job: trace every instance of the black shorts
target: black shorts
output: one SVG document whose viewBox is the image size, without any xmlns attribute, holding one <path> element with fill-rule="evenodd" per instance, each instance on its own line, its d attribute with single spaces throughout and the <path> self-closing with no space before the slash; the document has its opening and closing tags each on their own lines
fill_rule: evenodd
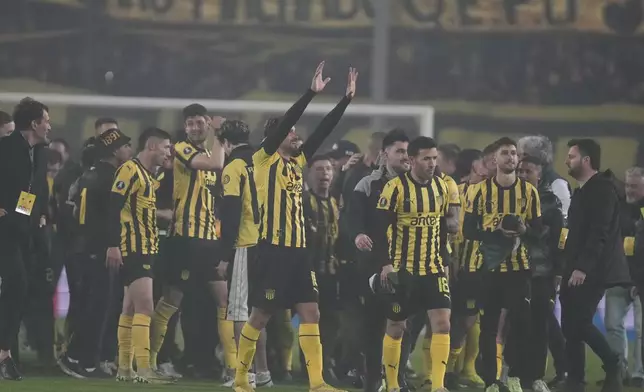
<svg viewBox="0 0 644 392">
<path fill-rule="evenodd" d="M 123 286 L 127 287 L 136 280 L 143 278 L 153 278 L 153 267 L 157 255 L 152 255 L 130 254 L 130 255 L 123 257 L 123 265 L 120 271 L 120 275 Z"/>
<path fill-rule="evenodd" d="M 451 300 L 449 286 L 447 277 L 443 274 L 430 274 L 423 276 L 411 276 L 407 284 L 411 285 L 406 290 L 405 294 L 399 292 L 389 295 L 385 295 L 388 301 L 387 318 L 393 321 L 402 321 L 419 312 L 436 309 L 450 309 L 451 305 Z"/>
<path fill-rule="evenodd" d="M 482 287 L 482 271 L 471 272 L 465 271 L 460 271 L 456 279 L 454 279 L 451 286 L 452 298 L 452 313 L 464 316 L 472 316 L 478 314 L 481 306 L 480 300 Z"/>
<path fill-rule="evenodd" d="M 252 306 L 268 311 L 273 311 L 281 309 L 291 309 L 295 304 L 304 303 L 318 302 L 318 293 L 317 280 L 305 248 L 284 247 L 272 245 L 261 241 L 258 247 L 258 254 L 257 269 L 250 284 L 250 302 Z"/>
<path fill-rule="evenodd" d="M 482 271 L 482 294 L 481 292 L 482 307 L 494 307 L 504 309 L 511 309 L 520 307 L 526 302 L 531 302 L 531 271 L 497 272 L 499 271 Z"/>
<path fill-rule="evenodd" d="M 316 274 L 319 292 L 319 304 L 320 310 L 327 310 L 331 311 L 340 309 L 340 289 L 338 277 L 337 275 L 325 274 Z"/>
<path fill-rule="evenodd" d="M 168 250 L 170 257 L 164 269 L 165 275 L 163 279 L 165 284 L 182 289 L 196 282 L 210 282 L 223 280 L 215 270 L 220 261 L 218 241 L 179 236 L 174 236 L 168 239 Z"/>
</svg>

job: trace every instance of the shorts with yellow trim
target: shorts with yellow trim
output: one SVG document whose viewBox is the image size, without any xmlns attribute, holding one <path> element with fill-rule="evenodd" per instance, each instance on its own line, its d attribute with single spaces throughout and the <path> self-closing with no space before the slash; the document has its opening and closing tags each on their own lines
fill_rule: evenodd
<svg viewBox="0 0 644 392">
<path fill-rule="evenodd" d="M 224 280 L 217 272 L 216 268 L 220 261 L 219 244 L 217 240 L 210 240 L 179 236 L 168 237 L 169 242 L 168 247 L 169 257 L 163 278 L 164 284 L 184 290 L 190 285 L 197 283 L 205 283 Z"/>
<path fill-rule="evenodd" d="M 452 310 L 454 314 L 465 316 L 473 316 L 478 314 L 481 307 L 482 281 L 482 271 L 476 271 L 472 272 L 461 270 L 455 279 L 453 279 L 451 287 L 452 291 Z"/>
<path fill-rule="evenodd" d="M 394 321 L 402 321 L 419 312 L 436 309 L 451 309 L 451 299 L 448 281 L 447 277 L 443 273 L 420 276 L 416 275 L 409 277 L 406 283 L 407 287 L 403 290 L 399 290 L 395 293 L 386 295 L 387 301 L 387 307 L 386 311 L 388 319 Z"/>
<path fill-rule="evenodd" d="M 155 254 L 151 255 L 131 254 L 123 257 L 123 265 L 120 271 L 120 276 L 124 287 L 128 287 L 135 281 L 142 278 L 153 278 L 153 268 L 157 255 Z"/>
<path fill-rule="evenodd" d="M 256 271 L 251 275 L 250 292 L 250 305 L 268 311 L 273 311 L 283 309 L 290 309 L 295 305 L 301 303 L 317 303 L 319 295 L 317 280 L 312 264 L 305 248 L 286 247 L 269 244 L 265 242 L 260 242 L 257 247 L 257 257 Z"/>
</svg>

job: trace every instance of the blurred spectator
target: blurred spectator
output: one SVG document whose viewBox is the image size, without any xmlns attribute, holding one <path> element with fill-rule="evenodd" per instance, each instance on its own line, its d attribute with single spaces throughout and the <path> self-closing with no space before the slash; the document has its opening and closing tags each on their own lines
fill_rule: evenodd
<svg viewBox="0 0 644 392">
<path fill-rule="evenodd" d="M 10 135 L 14 130 L 15 128 L 15 124 L 11 115 L 3 111 L 0 111 L 0 138 Z"/>
</svg>

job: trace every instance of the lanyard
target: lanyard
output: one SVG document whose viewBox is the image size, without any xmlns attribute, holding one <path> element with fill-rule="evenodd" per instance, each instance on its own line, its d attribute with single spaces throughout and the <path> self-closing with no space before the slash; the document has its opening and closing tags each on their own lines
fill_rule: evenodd
<svg viewBox="0 0 644 392">
<path fill-rule="evenodd" d="M 29 183 L 28 193 L 31 193 L 32 187 L 32 185 L 34 181 L 35 174 L 34 153 L 34 148 L 30 146 L 29 151 L 29 156 L 31 164 L 30 178 Z"/>
</svg>

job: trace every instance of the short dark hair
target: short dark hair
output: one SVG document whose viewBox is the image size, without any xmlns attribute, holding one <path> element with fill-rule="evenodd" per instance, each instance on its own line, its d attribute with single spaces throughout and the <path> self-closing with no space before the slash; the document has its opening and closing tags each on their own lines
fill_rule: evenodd
<svg viewBox="0 0 644 392">
<path fill-rule="evenodd" d="M 376 141 L 380 141 L 382 144 L 382 140 L 385 138 L 386 134 L 387 133 L 383 132 L 377 131 L 379 132 L 375 132 L 370 135 L 370 139 Z"/>
<path fill-rule="evenodd" d="M 278 126 L 282 119 L 281 117 L 271 117 L 266 120 L 266 121 L 264 125 L 264 136 L 267 136 L 270 131 L 274 129 Z"/>
<path fill-rule="evenodd" d="M 207 110 L 204 106 L 200 104 L 195 103 L 185 107 L 182 111 L 184 122 L 187 118 L 192 117 L 203 116 L 207 116 Z"/>
<path fill-rule="evenodd" d="M 382 144 L 382 150 L 384 150 L 392 145 L 397 142 L 409 142 L 409 139 L 404 130 L 399 128 L 395 128 L 387 133 L 383 139 Z"/>
<path fill-rule="evenodd" d="M 42 103 L 29 98 L 30 99 L 24 98 L 14 109 L 13 116 L 16 128 L 17 131 L 29 130 L 32 122 L 41 120 L 44 115 L 44 112 L 48 112 L 49 108 Z"/>
<path fill-rule="evenodd" d="M 516 147 L 517 145 L 516 141 L 508 137 L 503 137 L 492 143 L 496 146 L 496 150 L 497 152 L 499 148 L 503 146 L 512 146 Z"/>
<path fill-rule="evenodd" d="M 11 115 L 10 114 L 3 111 L 0 111 L 0 126 L 3 126 L 13 121 L 13 119 Z"/>
<path fill-rule="evenodd" d="M 487 156 L 494 153 L 498 150 L 498 146 L 495 142 L 488 145 L 483 149 L 482 154 L 483 156 Z"/>
<path fill-rule="evenodd" d="M 424 136 L 420 136 L 410 141 L 408 148 L 408 156 L 413 157 L 418 156 L 421 150 L 437 148 L 437 144 L 434 139 Z"/>
<path fill-rule="evenodd" d="M 57 143 L 63 145 L 65 149 L 65 151 L 69 153 L 70 152 L 70 148 L 69 144 L 65 139 L 61 138 L 56 138 L 52 140 L 51 139 L 50 144 L 55 143 Z"/>
<path fill-rule="evenodd" d="M 572 139 L 567 144 L 569 148 L 576 146 L 579 150 L 582 157 L 589 157 L 591 168 L 594 170 L 599 170 L 601 166 L 601 147 L 595 140 L 591 139 Z"/>
<path fill-rule="evenodd" d="M 463 149 L 459 154 L 455 164 L 455 172 L 458 173 L 457 177 L 459 178 L 470 174 L 474 162 L 481 159 L 483 155 L 481 151 L 476 149 Z"/>
<path fill-rule="evenodd" d="M 309 168 L 313 166 L 314 164 L 315 163 L 319 161 L 325 161 L 323 160 L 331 161 L 331 158 L 326 154 L 317 154 L 307 161 L 308 165 Z"/>
<path fill-rule="evenodd" d="M 533 164 L 537 166 L 543 167 L 544 166 L 544 162 L 540 159 L 538 157 L 530 156 L 526 156 L 526 157 L 522 159 L 520 163 L 529 163 Z"/>
<path fill-rule="evenodd" d="M 239 120 L 227 120 L 222 123 L 219 131 L 217 137 L 222 142 L 225 140 L 229 141 L 230 143 L 234 145 L 242 143 L 248 143 L 250 135 L 250 128 L 248 124 L 243 121 Z"/>
<path fill-rule="evenodd" d="M 437 147 L 438 151 L 442 154 L 447 161 L 456 161 L 461 150 L 459 146 L 455 144 L 451 143 L 450 144 L 446 144 L 440 145 Z"/>
<path fill-rule="evenodd" d="M 116 124 L 118 127 L 118 123 L 116 119 L 109 117 L 102 117 L 100 118 L 99 118 L 95 121 L 94 126 L 95 130 L 101 127 L 102 125 L 107 124 Z"/>
<path fill-rule="evenodd" d="M 163 140 L 171 140 L 170 134 L 165 131 L 155 127 L 151 127 L 144 130 L 141 134 L 138 139 L 138 151 L 143 151 L 148 140 L 152 138 L 157 138 Z"/>
<path fill-rule="evenodd" d="M 59 151 L 47 149 L 47 164 L 50 165 L 61 164 L 63 160 L 61 153 Z"/>
</svg>

